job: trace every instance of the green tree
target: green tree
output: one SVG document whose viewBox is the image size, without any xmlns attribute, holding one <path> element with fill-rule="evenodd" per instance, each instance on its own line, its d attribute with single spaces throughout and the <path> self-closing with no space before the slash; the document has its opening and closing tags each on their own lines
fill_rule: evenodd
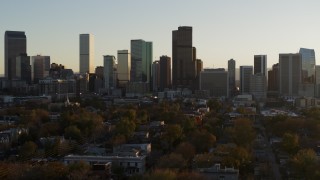
<svg viewBox="0 0 320 180">
<path fill-rule="evenodd" d="M 251 121 L 249 119 L 241 118 L 240 119 L 236 119 L 234 122 L 234 127 L 228 128 L 227 127 L 226 131 L 236 144 L 240 146 L 246 147 L 250 146 L 253 142 L 255 138 L 255 130 L 253 129 L 253 125 Z"/>
<path fill-rule="evenodd" d="M 79 142 L 82 140 L 82 135 L 80 129 L 76 126 L 72 125 L 68 127 L 65 130 L 65 131 L 64 135 L 66 139 L 71 139 L 75 140 Z"/>
<path fill-rule="evenodd" d="M 283 136 L 281 145 L 283 150 L 291 155 L 295 154 L 297 151 L 299 147 L 299 136 L 297 134 L 285 133 Z"/>
<path fill-rule="evenodd" d="M 299 151 L 298 152 L 294 157 L 293 157 L 291 161 L 293 165 L 293 169 L 296 174 L 298 178 L 313 179 L 319 179 L 320 177 L 320 167 L 319 162 L 318 162 L 316 153 L 311 149 L 303 149 Z"/>
<path fill-rule="evenodd" d="M 172 124 L 174 125 L 170 125 L 166 126 L 165 131 L 165 132 L 162 138 L 163 138 L 164 141 L 168 143 L 169 149 L 175 145 L 179 140 L 181 140 L 183 133 L 183 131 L 180 125 L 176 124 Z"/>
<path fill-rule="evenodd" d="M 118 135 L 122 135 L 126 137 L 127 138 L 132 137 L 136 127 L 136 124 L 132 121 L 131 121 L 126 118 L 122 119 L 116 124 L 116 126 L 115 130 Z"/>
</svg>

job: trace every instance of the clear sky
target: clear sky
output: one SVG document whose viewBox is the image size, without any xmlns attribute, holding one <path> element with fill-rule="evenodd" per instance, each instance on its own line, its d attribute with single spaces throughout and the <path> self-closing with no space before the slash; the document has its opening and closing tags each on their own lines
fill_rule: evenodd
<svg viewBox="0 0 320 180">
<path fill-rule="evenodd" d="M 103 55 L 116 55 L 117 50 L 130 49 L 130 39 L 143 39 L 147 41 L 153 41 L 153 48 L 154 61 L 162 55 L 172 56 L 171 52 L 172 32 L 180 26 L 193 26 L 193 43 L 197 50 L 197 58 L 202 59 L 205 67 L 227 67 L 227 60 L 233 57 L 238 65 L 253 65 L 253 54 L 268 54 L 268 68 L 278 61 L 278 53 L 295 53 L 302 47 L 315 49 L 317 59 L 320 51 L 320 0 L 314 0 L 226 0 L 1 0 L 0 5 L 0 48 L 0 74 L 4 74 L 4 34 L 6 30 L 25 31 L 27 36 L 27 52 L 30 56 L 38 54 L 51 56 L 51 62 L 61 63 L 77 72 L 79 71 L 79 33 L 92 33 L 95 37 L 95 66 L 103 65 Z"/>
</svg>

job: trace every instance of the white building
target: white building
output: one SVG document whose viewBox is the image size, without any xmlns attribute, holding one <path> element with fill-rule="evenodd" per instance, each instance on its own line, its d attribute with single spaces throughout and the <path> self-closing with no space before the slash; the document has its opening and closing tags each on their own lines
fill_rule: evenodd
<svg viewBox="0 0 320 180">
<path fill-rule="evenodd" d="M 94 73 L 94 36 L 91 34 L 80 34 L 80 46 L 79 50 L 80 62 L 79 61 L 80 68 L 79 72 L 82 73 Z"/>
<path fill-rule="evenodd" d="M 106 163 L 111 162 L 113 166 L 114 165 L 120 166 L 124 168 L 126 174 L 128 175 L 137 174 L 141 174 L 145 173 L 146 169 L 146 156 L 112 156 L 102 156 L 74 155 L 69 155 L 64 157 L 64 163 L 66 164 L 70 164 L 82 161 L 86 162 L 91 165 L 99 163 Z"/>
<path fill-rule="evenodd" d="M 121 85 L 125 84 L 130 81 L 130 77 L 131 63 L 131 55 L 128 50 L 118 50 L 117 55 L 118 64 L 117 67 L 117 75 L 120 86 Z"/>
</svg>

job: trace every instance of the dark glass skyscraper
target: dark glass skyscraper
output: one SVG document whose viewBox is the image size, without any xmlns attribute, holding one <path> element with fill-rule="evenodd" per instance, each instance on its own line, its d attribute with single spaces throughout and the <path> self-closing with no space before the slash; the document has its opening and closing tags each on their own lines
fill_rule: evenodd
<svg viewBox="0 0 320 180">
<path fill-rule="evenodd" d="M 299 53 L 301 54 L 302 70 L 302 75 L 301 79 L 302 83 L 315 83 L 315 51 L 312 49 L 300 48 Z"/>
<path fill-rule="evenodd" d="M 236 86 L 235 81 L 236 67 L 236 63 L 234 59 L 230 59 L 228 62 L 228 66 L 229 82 L 229 95 L 232 96 L 234 95 L 235 88 Z"/>
<path fill-rule="evenodd" d="M 176 88 L 180 87 L 185 88 L 195 89 L 196 83 L 197 72 L 196 53 L 195 48 L 193 48 L 192 39 L 192 27 L 183 26 L 172 32 L 172 81 L 174 87 Z"/>
<path fill-rule="evenodd" d="M 171 58 L 167 56 L 161 56 L 160 59 L 160 89 L 163 90 L 166 88 L 170 88 L 171 86 Z"/>
<path fill-rule="evenodd" d="M 266 78 L 267 74 L 267 55 L 254 55 L 254 74 L 263 74 Z"/>
<path fill-rule="evenodd" d="M 15 78 L 16 70 L 16 57 L 20 56 L 20 54 L 26 54 L 27 49 L 26 38 L 25 32 L 15 31 L 6 31 L 5 34 L 5 50 L 4 54 L 5 54 L 4 60 L 5 64 L 5 77 L 9 80 L 13 80 L 11 79 Z"/>
<path fill-rule="evenodd" d="M 241 94 L 248 94 L 250 91 L 250 78 L 253 73 L 253 67 L 251 66 L 240 66 L 240 90 Z"/>
</svg>

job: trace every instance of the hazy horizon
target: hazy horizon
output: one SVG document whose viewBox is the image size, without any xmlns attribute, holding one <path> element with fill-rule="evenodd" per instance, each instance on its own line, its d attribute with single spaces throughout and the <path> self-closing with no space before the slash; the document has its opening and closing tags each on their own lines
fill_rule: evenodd
<svg viewBox="0 0 320 180">
<path fill-rule="evenodd" d="M 193 26 L 193 44 L 197 49 L 197 58 L 202 59 L 204 63 L 203 67 L 226 68 L 228 60 L 232 58 L 236 60 L 236 66 L 245 65 L 253 65 L 253 55 L 258 54 L 267 54 L 269 67 L 278 62 L 278 53 L 297 53 L 301 47 L 315 49 L 317 59 L 319 55 L 320 45 L 320 26 L 317 22 L 320 15 L 319 9 L 320 1 L 293 1 L 285 0 L 280 2 L 275 0 L 264 2 L 249 0 L 239 2 L 203 0 L 190 2 L 181 0 L 171 1 L 167 0 L 161 1 L 132 1 L 126 0 L 119 2 L 97 0 L 93 1 L 80 0 L 76 1 L 51 1 L 31 0 L 27 1 L 11 0 L 3 0 L 0 9 L 0 17 L 1 21 L 0 34 L 0 74 L 4 74 L 4 34 L 6 30 L 25 31 L 27 38 L 27 52 L 30 57 L 39 54 L 51 56 L 51 62 L 62 64 L 68 68 L 72 68 L 75 72 L 79 72 L 79 34 L 90 33 L 95 36 L 95 66 L 103 65 L 103 55 L 117 55 L 117 50 L 126 49 L 130 50 L 130 39 L 142 39 L 153 42 L 153 60 L 157 60 L 162 55 L 167 55 L 171 57 L 172 30 L 176 30 L 180 26 Z"/>
</svg>

